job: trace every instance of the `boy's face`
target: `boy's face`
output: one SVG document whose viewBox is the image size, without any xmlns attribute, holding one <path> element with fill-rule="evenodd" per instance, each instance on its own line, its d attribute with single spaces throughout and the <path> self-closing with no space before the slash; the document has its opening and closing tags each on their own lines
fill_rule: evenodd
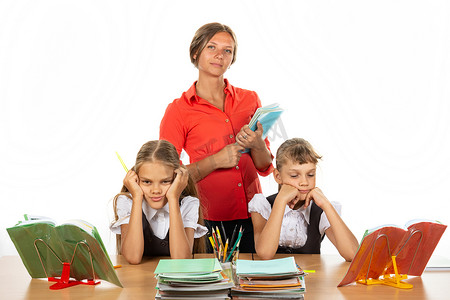
<svg viewBox="0 0 450 300">
<path fill-rule="evenodd" d="M 288 160 L 280 170 L 274 169 L 274 177 L 277 183 L 281 185 L 284 184 L 288 184 L 295 187 L 300 191 L 301 197 L 300 201 L 305 200 L 308 193 L 315 187 L 316 181 L 316 164 L 312 163 L 300 164 L 292 162 Z"/>
<path fill-rule="evenodd" d="M 145 201 L 149 204 L 151 208 L 155 209 L 159 209 L 163 207 L 167 203 L 167 199 L 165 196 L 173 181 L 174 177 L 174 172 L 173 168 L 161 163 L 155 162 L 148 162 L 141 165 L 139 172 L 139 184 L 144 194 Z"/>
</svg>

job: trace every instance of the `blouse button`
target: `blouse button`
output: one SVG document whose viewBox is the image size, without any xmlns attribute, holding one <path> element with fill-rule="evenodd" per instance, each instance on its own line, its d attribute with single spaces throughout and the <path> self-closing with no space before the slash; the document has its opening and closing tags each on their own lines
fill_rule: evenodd
<svg viewBox="0 0 450 300">
<path fill-rule="evenodd" d="M 228 136 L 230 137 L 231 140 L 233 137 L 233 135 Z"/>
<path fill-rule="evenodd" d="M 227 119 L 224 121 L 228 123 L 229 121 L 229 119 Z"/>
<path fill-rule="evenodd" d="M 239 166 L 234 167 L 237 169 L 235 170 L 239 170 Z"/>
<path fill-rule="evenodd" d="M 241 187 L 243 185 L 240 183 L 238 183 L 238 187 Z"/>
</svg>

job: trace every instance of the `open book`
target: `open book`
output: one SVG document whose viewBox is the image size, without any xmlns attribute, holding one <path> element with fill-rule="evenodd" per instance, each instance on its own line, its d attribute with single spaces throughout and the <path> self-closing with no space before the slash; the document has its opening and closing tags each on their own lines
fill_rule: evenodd
<svg viewBox="0 0 450 300">
<path fill-rule="evenodd" d="M 100 236 L 96 227 L 83 220 L 72 220 L 57 226 L 52 219 L 44 217 L 25 215 L 25 221 L 20 221 L 14 226 L 6 229 L 19 254 L 27 270 L 32 278 L 41 278 L 60 277 L 63 269 L 63 263 L 71 263 L 70 270 L 70 277 L 79 280 L 89 279 L 87 280 L 100 279 L 108 281 L 118 286 L 122 287 Z"/>
<path fill-rule="evenodd" d="M 262 138 L 264 139 L 268 136 L 268 131 L 272 128 L 276 121 L 277 121 L 284 110 L 278 106 L 280 104 L 275 103 L 262 107 L 258 108 L 250 121 L 248 125 L 251 130 L 256 131 L 257 127 L 257 122 L 259 121 L 263 127 L 263 131 Z M 246 149 L 242 152 L 244 153 L 249 151 L 249 149 Z"/>
<path fill-rule="evenodd" d="M 403 275 L 421 276 L 431 256 L 447 226 L 436 221 L 426 220 L 411 220 L 405 225 L 406 229 L 393 225 L 380 226 L 366 231 L 364 235 L 358 250 L 345 276 L 338 286 L 346 285 L 355 281 L 366 283 L 368 279 L 374 279 L 378 280 L 379 277 L 397 273 Z M 396 262 L 397 271 L 393 268 Z M 395 255 L 395 261 L 391 258 Z"/>
</svg>

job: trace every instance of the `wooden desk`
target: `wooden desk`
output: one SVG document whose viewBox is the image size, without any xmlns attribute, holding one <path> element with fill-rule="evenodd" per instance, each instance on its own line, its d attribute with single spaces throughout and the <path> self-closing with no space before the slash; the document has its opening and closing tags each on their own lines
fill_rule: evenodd
<svg viewBox="0 0 450 300">
<path fill-rule="evenodd" d="M 153 273 L 160 258 L 147 259 L 139 265 L 130 265 L 120 256 L 111 256 L 114 265 L 121 263 L 122 267 L 117 269 L 117 273 L 124 287 L 120 288 L 105 281 L 95 287 L 81 285 L 54 291 L 48 288 L 52 284 L 45 279 L 31 279 L 24 266 L 19 256 L 5 256 L 0 258 L 0 299 L 14 300 L 19 299 L 43 299 L 47 300 L 58 299 L 153 299 L 156 292 L 155 287 L 156 281 Z M 420 277 L 412 277 L 406 281 L 413 284 L 414 289 L 404 290 L 386 286 L 368 286 L 357 284 L 339 288 L 336 287 L 345 274 L 349 265 L 340 256 L 324 255 L 295 255 L 297 263 L 304 269 L 317 271 L 306 276 L 305 300 L 324 299 L 388 299 L 450 299 L 450 271 L 427 271 Z M 246 254 L 240 254 L 240 259 L 258 259 L 256 255 Z M 211 254 L 198 254 L 195 258 L 211 257 Z M 280 255 L 276 257 L 284 257 L 289 255 Z"/>
</svg>

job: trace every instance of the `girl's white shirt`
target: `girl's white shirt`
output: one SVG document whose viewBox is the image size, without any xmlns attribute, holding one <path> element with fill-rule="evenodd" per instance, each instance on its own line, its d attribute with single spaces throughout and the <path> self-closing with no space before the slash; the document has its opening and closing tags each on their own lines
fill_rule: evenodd
<svg viewBox="0 0 450 300">
<path fill-rule="evenodd" d="M 279 245 L 284 247 L 299 248 L 305 245 L 307 238 L 307 228 L 310 218 L 311 204 L 306 208 L 302 207 L 297 210 L 293 210 L 286 206 L 283 217 L 280 233 L 280 238 Z M 264 219 L 268 220 L 272 210 L 272 207 L 263 194 L 255 194 L 251 201 L 249 202 L 248 207 L 249 213 L 255 212 L 260 214 Z M 324 212 L 322 212 L 319 223 L 319 231 L 322 237 L 326 231 L 330 226 L 329 222 Z M 341 205 L 337 202 L 331 202 L 340 216 L 341 213 Z"/>
<path fill-rule="evenodd" d="M 194 238 L 200 238 L 208 232 L 207 228 L 197 223 L 199 216 L 199 199 L 191 196 L 187 196 L 182 199 L 180 205 L 180 211 L 184 227 L 193 228 L 194 230 Z M 169 229 L 169 207 L 168 203 L 162 208 L 158 210 L 152 209 L 144 199 L 142 205 L 142 209 L 150 225 L 153 232 L 158 238 L 163 239 L 165 238 Z M 116 206 L 118 218 L 119 219 L 111 224 L 110 229 L 114 234 L 121 234 L 121 225 L 129 223 L 132 205 L 132 200 L 128 197 L 124 195 L 120 195 L 117 200 Z"/>
</svg>

